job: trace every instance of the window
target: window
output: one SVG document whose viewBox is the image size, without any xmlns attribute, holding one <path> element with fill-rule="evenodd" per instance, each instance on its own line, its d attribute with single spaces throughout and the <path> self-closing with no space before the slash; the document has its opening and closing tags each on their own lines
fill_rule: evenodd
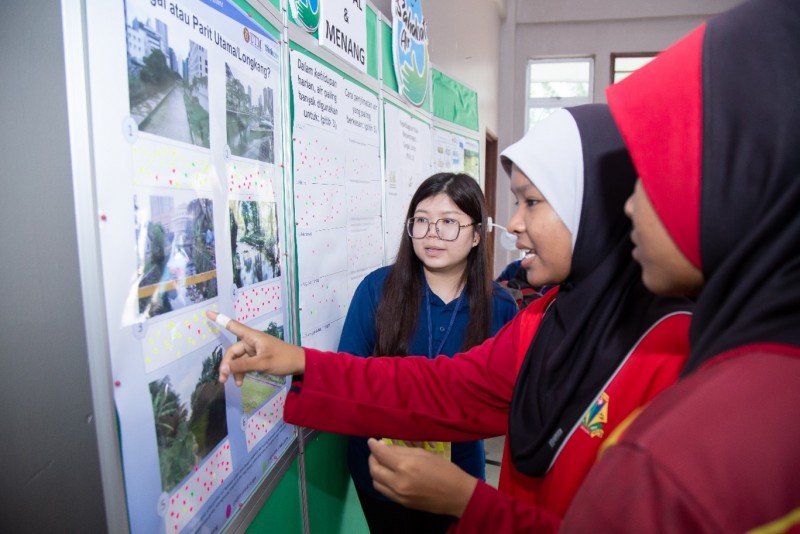
<svg viewBox="0 0 800 534">
<path fill-rule="evenodd" d="M 526 130 L 559 108 L 591 103 L 593 99 L 593 58 L 566 58 L 545 60 L 534 59 L 528 61 L 526 100 Z"/>
<path fill-rule="evenodd" d="M 619 53 L 611 54 L 611 83 L 615 83 L 621 81 L 633 72 L 651 61 L 657 54 L 656 52 L 648 52 L 644 53 Z"/>
</svg>

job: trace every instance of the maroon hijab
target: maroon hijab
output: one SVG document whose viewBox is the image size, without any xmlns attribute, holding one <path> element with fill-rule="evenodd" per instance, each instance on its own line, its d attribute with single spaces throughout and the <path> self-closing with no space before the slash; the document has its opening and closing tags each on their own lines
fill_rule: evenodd
<svg viewBox="0 0 800 534">
<path fill-rule="evenodd" d="M 621 83 L 608 88 L 609 105 L 653 206 L 678 247 L 703 273 L 706 283 L 697 301 L 690 334 L 691 353 L 683 374 L 690 374 L 710 358 L 734 348 L 755 344 L 780 344 L 800 346 L 800 0 L 753 0 L 709 20 Z"/>
</svg>

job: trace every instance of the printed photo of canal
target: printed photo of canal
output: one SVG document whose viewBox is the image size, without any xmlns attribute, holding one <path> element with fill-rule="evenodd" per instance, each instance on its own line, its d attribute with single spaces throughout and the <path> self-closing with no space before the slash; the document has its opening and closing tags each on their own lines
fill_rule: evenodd
<svg viewBox="0 0 800 534">
<path fill-rule="evenodd" d="M 163 196 L 138 196 L 134 197 L 138 256 L 138 311 L 146 319 L 201 302 L 217 296 L 215 241 L 212 200 L 204 198 L 192 198 L 187 195 Z"/>
<path fill-rule="evenodd" d="M 227 141 L 231 155 L 271 163 L 275 162 L 274 143 L 274 124 L 273 89 L 267 85 L 263 77 L 238 73 L 233 66 L 226 63 L 226 109 Z"/>
<path fill-rule="evenodd" d="M 180 33 L 188 33 L 188 29 L 177 23 L 173 26 L 157 18 L 152 18 L 138 13 L 132 2 L 127 2 L 127 49 L 130 113 L 141 131 L 202 147 L 209 148 L 208 75 L 208 56 L 206 48 Z"/>
<path fill-rule="evenodd" d="M 280 276 L 281 272 L 278 233 L 277 206 L 275 202 L 255 201 L 229 201 L 229 207 L 234 284 L 239 288 L 251 285 Z"/>
</svg>

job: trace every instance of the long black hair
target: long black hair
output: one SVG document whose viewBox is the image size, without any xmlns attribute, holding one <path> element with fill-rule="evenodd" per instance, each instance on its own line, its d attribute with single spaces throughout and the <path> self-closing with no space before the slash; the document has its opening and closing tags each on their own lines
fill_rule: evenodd
<svg viewBox="0 0 800 534">
<path fill-rule="evenodd" d="M 489 336 L 492 308 L 492 286 L 486 242 L 486 211 L 484 195 L 475 179 L 463 173 L 437 173 L 428 178 L 418 187 L 409 204 L 406 220 L 412 217 L 421 201 L 439 194 L 445 194 L 476 223 L 471 229 L 480 235 L 479 245 L 471 248 L 467 258 L 467 266 L 463 275 L 464 290 L 468 298 L 470 314 L 466 337 L 462 349 L 466 350 L 484 341 Z M 386 280 L 376 314 L 376 355 L 407 355 L 410 340 L 415 331 L 419 318 L 418 313 L 423 295 L 424 286 L 421 275 L 422 263 L 414 251 L 413 246 L 404 226 L 402 230 L 403 235 L 396 259 Z"/>
</svg>

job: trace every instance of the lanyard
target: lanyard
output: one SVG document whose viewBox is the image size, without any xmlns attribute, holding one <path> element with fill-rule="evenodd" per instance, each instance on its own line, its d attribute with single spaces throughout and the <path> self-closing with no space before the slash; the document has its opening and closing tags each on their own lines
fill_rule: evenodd
<svg viewBox="0 0 800 534">
<path fill-rule="evenodd" d="M 440 353 L 451 331 L 463 297 L 465 290 L 462 291 L 456 301 L 452 315 L 447 329 L 436 352 L 433 351 L 433 335 L 431 311 L 430 296 L 431 291 L 426 282 L 426 289 L 425 293 L 428 329 L 428 358 L 432 359 Z"/>
</svg>

